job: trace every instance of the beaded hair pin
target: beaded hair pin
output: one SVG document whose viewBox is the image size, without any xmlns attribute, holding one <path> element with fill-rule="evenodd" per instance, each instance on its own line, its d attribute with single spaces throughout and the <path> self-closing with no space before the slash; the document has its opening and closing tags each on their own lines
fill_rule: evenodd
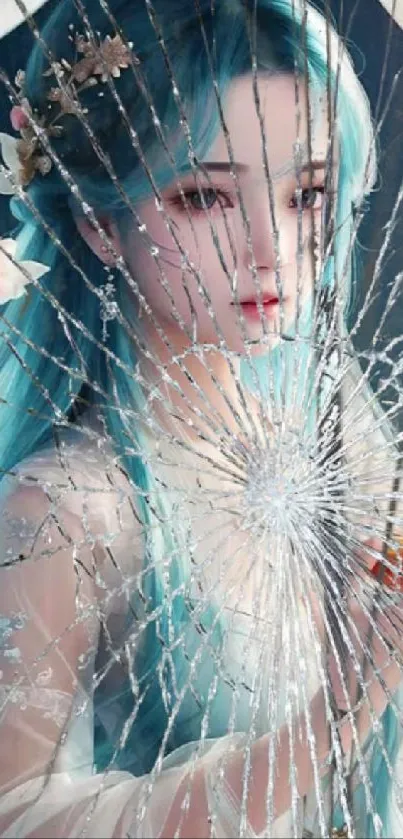
<svg viewBox="0 0 403 839">
<path fill-rule="evenodd" d="M 81 108 L 79 98 L 83 91 L 107 81 L 109 77 L 119 78 L 123 69 L 127 69 L 135 59 L 132 54 L 133 42 L 125 44 L 120 35 L 108 36 L 98 45 L 94 40 L 79 34 L 69 36 L 75 43 L 77 54 L 77 60 L 71 64 L 64 59 L 53 62 L 51 67 L 44 73 L 44 77 L 53 77 L 58 86 L 52 86 L 47 94 L 48 106 L 48 114 L 42 114 L 36 109 L 32 108 L 28 99 L 24 93 L 25 73 L 22 69 L 18 71 L 15 81 L 21 96 L 21 104 L 13 107 L 10 116 L 13 128 L 20 134 L 20 138 L 16 139 L 4 134 L 0 135 L 0 144 L 3 160 L 19 186 L 25 187 L 29 185 L 38 172 L 44 177 L 52 170 L 52 160 L 44 151 L 32 124 L 43 130 L 48 138 L 61 137 L 65 130 L 59 121 L 66 115 L 83 116 L 88 113 L 88 108 Z M 5 179 L 1 177 L 0 192 L 14 192 L 13 187 L 2 190 L 1 186 Z"/>
</svg>

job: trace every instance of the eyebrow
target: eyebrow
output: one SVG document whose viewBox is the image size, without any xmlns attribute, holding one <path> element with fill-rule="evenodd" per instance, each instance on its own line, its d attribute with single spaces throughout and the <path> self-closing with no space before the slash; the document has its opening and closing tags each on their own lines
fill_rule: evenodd
<svg viewBox="0 0 403 839">
<path fill-rule="evenodd" d="M 201 160 L 201 166 L 205 168 L 206 170 L 216 172 L 227 172 L 233 170 L 240 172 L 245 173 L 250 171 L 250 166 L 246 164 L 234 162 L 233 164 L 225 162 L 209 162 L 203 163 Z M 312 160 L 305 163 L 300 167 L 298 169 L 301 173 L 313 171 L 320 171 L 326 169 L 327 161 L 325 160 Z M 290 169 L 292 166 L 293 161 L 290 161 Z M 294 165 L 293 170 L 298 168 Z"/>
</svg>

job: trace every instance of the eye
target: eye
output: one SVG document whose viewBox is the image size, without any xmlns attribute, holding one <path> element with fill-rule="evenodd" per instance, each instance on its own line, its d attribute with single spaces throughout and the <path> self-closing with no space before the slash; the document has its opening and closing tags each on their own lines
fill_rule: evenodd
<svg viewBox="0 0 403 839">
<path fill-rule="evenodd" d="M 221 189 L 209 188 L 206 187 L 199 190 L 191 190 L 183 191 L 187 202 L 195 212 L 203 212 L 204 208 L 203 205 L 201 192 L 203 195 L 205 204 L 208 209 L 212 209 L 217 202 L 220 195 L 225 200 L 227 209 L 233 207 L 230 196 L 228 193 Z M 183 211 L 187 211 L 180 193 L 173 199 L 172 203 L 179 206 Z"/>
<path fill-rule="evenodd" d="M 323 185 L 306 188 L 301 190 L 300 204 L 299 204 L 297 191 L 295 192 L 289 203 L 289 207 L 293 209 L 298 209 L 300 205 L 302 210 L 311 209 L 318 210 L 322 209 L 325 192 L 325 186 Z"/>
</svg>

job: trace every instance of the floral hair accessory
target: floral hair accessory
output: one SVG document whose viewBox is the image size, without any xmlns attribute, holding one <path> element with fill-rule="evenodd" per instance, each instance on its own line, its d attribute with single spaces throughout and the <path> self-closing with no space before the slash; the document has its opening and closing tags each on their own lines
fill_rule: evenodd
<svg viewBox="0 0 403 839">
<path fill-rule="evenodd" d="M 20 135 L 19 139 L 0 132 L 0 152 L 8 173 L 0 173 L 0 193 L 13 195 L 21 187 L 25 187 L 29 185 L 38 172 L 44 177 L 52 170 L 52 160 L 44 151 L 32 123 L 44 130 L 48 138 L 61 137 L 66 129 L 59 122 L 66 115 L 88 114 L 88 109 L 81 109 L 79 97 L 82 92 L 101 83 L 105 83 L 110 76 L 116 78 L 120 77 L 122 69 L 127 69 L 135 59 L 131 52 L 133 43 L 125 44 L 120 35 L 108 36 L 98 45 L 91 39 L 77 33 L 73 39 L 76 49 L 76 59 L 72 64 L 63 59 L 53 63 L 49 70 L 44 73 L 44 77 L 54 77 L 57 84 L 51 87 L 47 95 L 47 99 L 49 103 L 46 115 L 40 114 L 37 109 L 32 109 L 28 99 L 24 94 L 25 80 L 25 71 L 19 70 L 14 81 L 21 94 L 21 104 L 13 107 L 10 116 L 12 126 Z"/>
<path fill-rule="evenodd" d="M 32 261 L 19 261 L 15 259 L 17 243 L 12 238 L 0 240 L 0 305 L 7 303 L 14 299 L 18 299 L 27 293 L 24 287 L 34 280 L 39 278 L 49 271 L 49 268 L 43 264 Z M 11 257 L 14 261 L 8 258 L 7 254 Z M 21 268 L 26 272 L 24 274 Z M 29 275 L 29 279 L 25 275 Z"/>
</svg>

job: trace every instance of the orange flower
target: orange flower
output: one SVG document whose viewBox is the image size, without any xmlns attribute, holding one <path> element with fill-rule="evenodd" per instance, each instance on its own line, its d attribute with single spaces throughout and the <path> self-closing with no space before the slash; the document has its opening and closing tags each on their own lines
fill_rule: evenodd
<svg viewBox="0 0 403 839">
<path fill-rule="evenodd" d="M 116 78 L 121 76 L 120 70 L 129 68 L 131 61 L 131 52 L 129 47 L 125 45 L 120 36 L 116 35 L 113 39 L 108 35 L 100 48 L 99 52 L 101 56 L 96 63 L 93 72 L 96 75 L 101 75 L 101 81 L 106 83 L 108 76 L 107 69 L 112 76 Z"/>
<path fill-rule="evenodd" d="M 64 91 L 59 87 L 51 89 L 47 97 L 50 102 L 55 102 L 59 104 L 61 112 L 64 114 L 69 114 L 76 115 L 78 106 L 78 104 L 75 98 L 75 92 L 72 86 L 66 86 L 66 90 Z"/>
<path fill-rule="evenodd" d="M 84 58 L 75 64 L 72 69 L 73 78 L 80 83 L 87 81 L 92 76 L 101 76 L 101 81 L 106 82 L 109 74 L 116 78 L 120 77 L 120 70 L 129 68 L 131 61 L 131 45 L 126 46 L 123 41 L 120 35 L 116 35 L 112 38 L 109 34 L 98 48 L 80 34 L 76 39 L 76 45 L 78 52 L 84 55 Z"/>
</svg>

